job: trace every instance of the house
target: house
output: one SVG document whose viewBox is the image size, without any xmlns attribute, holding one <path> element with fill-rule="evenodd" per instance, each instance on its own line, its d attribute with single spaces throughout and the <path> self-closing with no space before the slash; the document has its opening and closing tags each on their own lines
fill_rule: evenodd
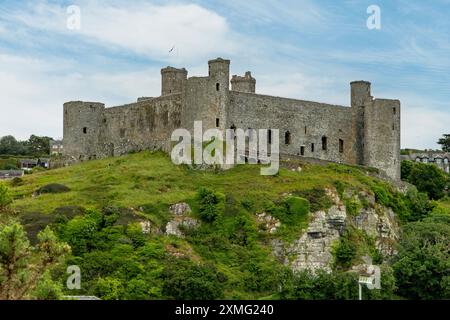
<svg viewBox="0 0 450 320">
<path fill-rule="evenodd" d="M 22 170 L 0 170 L 0 180 L 4 180 L 8 179 L 19 178 L 24 176 L 24 171 Z"/>
<path fill-rule="evenodd" d="M 27 171 L 31 171 L 32 169 L 38 165 L 38 160 L 36 159 L 22 159 L 18 161 L 20 162 L 19 163 L 20 169 Z"/>
<path fill-rule="evenodd" d="M 429 164 L 433 164 L 437 166 L 446 173 L 450 173 L 450 154 L 438 151 L 427 151 L 420 153 L 411 153 L 407 155 L 402 155 L 401 158 L 403 160 L 407 160 Z"/>
<path fill-rule="evenodd" d="M 53 140 L 51 141 L 50 142 L 50 153 L 53 157 L 54 156 L 62 155 L 63 151 L 63 141 L 61 140 Z"/>
</svg>

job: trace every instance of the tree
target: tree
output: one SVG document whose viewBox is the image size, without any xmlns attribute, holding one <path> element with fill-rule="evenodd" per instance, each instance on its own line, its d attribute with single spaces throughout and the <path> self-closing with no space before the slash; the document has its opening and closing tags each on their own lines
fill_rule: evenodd
<svg viewBox="0 0 450 320">
<path fill-rule="evenodd" d="M 405 226 L 403 232 L 403 236 L 398 246 L 398 254 L 395 258 L 393 266 L 395 276 L 398 287 L 398 293 L 405 298 L 414 299 L 450 299 L 450 288 L 449 284 L 450 278 L 450 260 L 448 243 L 450 238 L 450 216 L 446 215 L 437 215 L 424 219 L 423 221 L 410 223 Z"/>
<path fill-rule="evenodd" d="M 17 141 L 13 136 L 9 135 L 10 136 L 5 136 L 0 139 L 0 154 L 3 154 L 16 155 L 20 153 L 21 147 L 20 142 Z"/>
<path fill-rule="evenodd" d="M 444 134 L 442 138 L 439 139 L 438 144 L 442 145 L 442 150 L 445 152 L 450 152 L 450 134 Z"/>
<path fill-rule="evenodd" d="M 40 137 L 35 135 L 31 135 L 29 139 L 26 144 L 27 144 L 30 153 L 34 155 L 46 155 L 50 154 L 50 141 L 53 140 L 49 137 Z"/>
<path fill-rule="evenodd" d="M 436 166 L 435 165 L 419 163 L 414 163 L 408 178 L 408 182 L 414 184 L 420 192 L 427 193 L 430 198 L 436 200 L 442 198 L 445 194 L 445 189 L 448 184 L 449 179 L 447 174 Z"/>
<path fill-rule="evenodd" d="M 56 236 L 49 227 L 45 229 L 38 234 L 38 245 L 34 248 L 31 246 L 23 228 L 18 222 L 11 222 L 0 226 L 0 299 L 9 300 L 17 300 L 34 298 L 34 293 L 37 288 L 42 290 L 41 280 L 48 282 L 48 271 L 60 263 L 63 257 L 70 252 L 70 248 L 67 244 L 59 242 Z"/>
</svg>

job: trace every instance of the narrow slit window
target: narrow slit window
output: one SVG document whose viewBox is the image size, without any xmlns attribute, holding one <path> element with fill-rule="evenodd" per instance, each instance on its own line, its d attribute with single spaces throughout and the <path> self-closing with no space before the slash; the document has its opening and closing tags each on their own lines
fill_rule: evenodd
<svg viewBox="0 0 450 320">
<path fill-rule="evenodd" d="M 218 118 L 216 118 L 216 127 L 217 129 L 220 125 L 220 119 Z"/>
<path fill-rule="evenodd" d="M 286 145 L 290 145 L 291 143 L 291 134 L 288 130 L 285 134 L 285 143 Z"/>
<path fill-rule="evenodd" d="M 325 151 L 327 150 L 327 138 L 328 137 L 324 136 L 322 138 L 322 150 Z"/>
<path fill-rule="evenodd" d="M 313 153 L 315 150 L 315 145 L 313 142 L 311 145 L 311 152 Z"/>
<path fill-rule="evenodd" d="M 344 141 L 341 139 L 339 139 L 339 152 L 342 153 L 344 152 Z"/>
<path fill-rule="evenodd" d="M 272 130 L 269 129 L 268 132 L 268 143 L 271 144 L 272 144 Z"/>
<path fill-rule="evenodd" d="M 220 84 L 218 83 L 216 83 L 216 91 L 219 91 L 220 89 Z"/>
<path fill-rule="evenodd" d="M 86 134 L 87 134 L 87 127 L 84 127 L 83 129 L 83 133 Z"/>
<path fill-rule="evenodd" d="M 302 146 L 300 148 L 300 155 L 303 156 L 305 155 L 305 148 L 306 147 Z"/>
</svg>

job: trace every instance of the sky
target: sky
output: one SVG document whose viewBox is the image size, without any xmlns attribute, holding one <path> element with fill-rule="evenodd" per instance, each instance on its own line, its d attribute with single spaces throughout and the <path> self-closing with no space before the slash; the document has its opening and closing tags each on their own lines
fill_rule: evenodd
<svg viewBox="0 0 450 320">
<path fill-rule="evenodd" d="M 403 148 L 437 149 L 436 141 L 445 133 L 450 132 L 450 0 L 341 0 L 245 0 L 208 1 L 80 0 L 63 1 L 41 0 L 0 0 L 0 136 L 12 135 L 25 140 L 32 134 L 61 138 L 63 125 L 63 102 L 76 100 L 104 102 L 107 107 L 133 102 L 140 96 L 158 96 L 160 92 L 160 69 L 167 66 L 186 67 L 190 76 L 207 75 L 207 61 L 219 57 L 231 59 L 231 74 L 242 74 L 250 70 L 257 81 L 257 93 L 345 105 L 350 105 L 350 81 L 365 80 L 372 82 L 372 95 L 377 98 L 400 99 L 402 104 L 402 126 L 401 139 Z M 380 29 L 369 29 L 366 22 L 372 15 L 367 8 L 375 4 L 380 10 Z"/>
</svg>

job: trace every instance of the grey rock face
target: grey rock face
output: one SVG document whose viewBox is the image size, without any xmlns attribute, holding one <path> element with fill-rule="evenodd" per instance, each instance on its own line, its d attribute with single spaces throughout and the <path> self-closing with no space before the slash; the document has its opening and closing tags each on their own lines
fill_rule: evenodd
<svg viewBox="0 0 450 320">
<path fill-rule="evenodd" d="M 368 203 L 374 204 L 374 208 L 362 208 L 357 216 L 349 216 L 338 194 L 330 190 L 326 190 L 330 197 L 335 203 L 327 212 L 323 211 L 319 211 L 311 214 L 311 219 L 307 230 L 296 240 L 292 244 L 286 245 L 281 240 L 277 239 L 272 240 L 272 248 L 274 256 L 285 264 L 290 266 L 294 272 L 308 269 L 314 272 L 320 269 L 330 272 L 333 259 L 332 248 L 333 244 L 339 240 L 346 227 L 350 224 L 374 238 L 376 246 L 384 256 L 389 256 L 394 253 L 393 244 L 398 238 L 398 233 L 399 227 L 395 215 L 391 209 L 382 207 L 376 204 L 373 196 L 367 193 L 364 194 Z"/>
<path fill-rule="evenodd" d="M 189 229 L 197 227 L 199 225 L 199 221 L 191 217 L 185 215 L 191 213 L 191 209 L 189 205 L 183 202 L 184 203 L 179 203 L 175 204 L 170 207 L 170 212 L 174 215 L 174 219 L 168 222 L 166 226 L 166 235 L 173 235 L 179 237 L 185 237 L 181 229 L 185 228 Z"/>
<path fill-rule="evenodd" d="M 190 213 L 192 211 L 190 207 L 187 203 L 181 202 L 183 203 L 178 203 L 171 206 L 170 207 L 170 212 L 175 215 L 180 216 Z"/>
</svg>

